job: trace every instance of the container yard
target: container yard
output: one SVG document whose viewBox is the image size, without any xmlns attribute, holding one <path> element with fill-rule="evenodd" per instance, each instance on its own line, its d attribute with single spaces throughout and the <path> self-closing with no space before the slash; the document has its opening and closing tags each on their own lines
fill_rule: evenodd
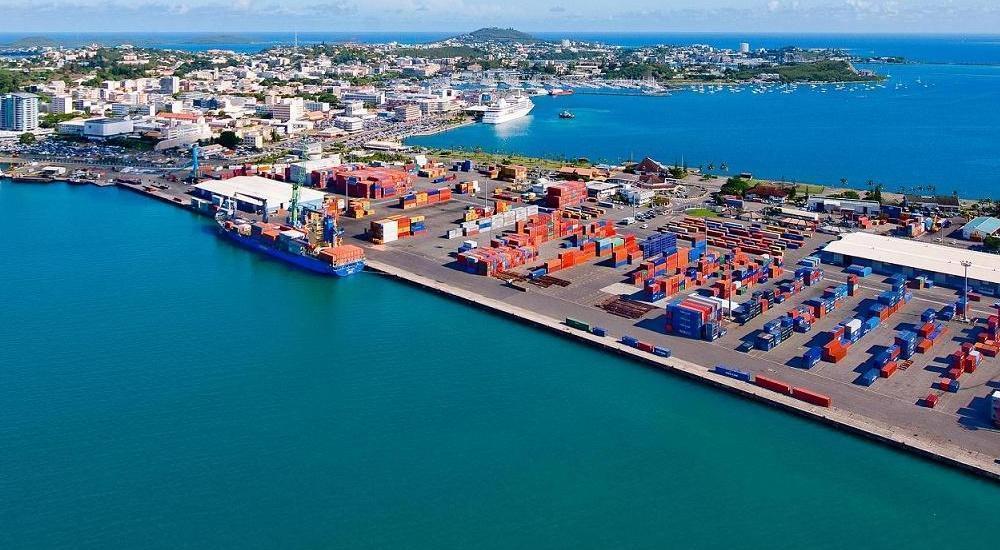
<svg viewBox="0 0 1000 550">
<path fill-rule="evenodd" d="M 682 212 L 664 213 L 644 224 L 625 223 L 634 210 L 588 201 L 582 182 L 555 182 L 541 193 L 486 175 L 460 171 L 434 169 L 423 173 L 382 168 L 333 171 L 325 177 L 326 188 L 346 195 L 345 242 L 361 246 L 374 269 L 587 341 L 726 388 L 990 476 L 1000 476 L 1000 442 L 990 408 L 1000 373 L 997 311 L 974 291 L 963 297 L 928 273 L 885 273 L 887 267 L 825 252 L 837 237 L 817 232 L 815 226 L 779 216 L 754 220 L 691 217 Z M 885 219 L 869 219 L 867 224 L 878 227 Z"/>
</svg>

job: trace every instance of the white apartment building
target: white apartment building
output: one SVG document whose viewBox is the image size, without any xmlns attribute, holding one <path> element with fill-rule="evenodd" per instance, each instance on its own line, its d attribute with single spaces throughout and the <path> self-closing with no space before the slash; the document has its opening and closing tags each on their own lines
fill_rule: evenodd
<svg viewBox="0 0 1000 550">
<path fill-rule="evenodd" d="M 303 98 L 287 98 L 280 102 L 273 105 L 272 110 L 272 118 L 285 122 L 302 119 L 305 111 Z"/>
</svg>

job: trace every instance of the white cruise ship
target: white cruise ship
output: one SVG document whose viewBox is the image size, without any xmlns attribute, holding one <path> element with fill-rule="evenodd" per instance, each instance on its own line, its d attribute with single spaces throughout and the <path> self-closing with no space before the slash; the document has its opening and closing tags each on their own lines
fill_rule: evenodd
<svg viewBox="0 0 1000 550">
<path fill-rule="evenodd" d="M 483 112 L 482 122 L 489 124 L 498 124 L 514 120 L 522 117 L 530 113 L 534 106 L 533 102 L 526 96 L 516 96 L 509 98 L 502 98 L 485 110 Z"/>
</svg>

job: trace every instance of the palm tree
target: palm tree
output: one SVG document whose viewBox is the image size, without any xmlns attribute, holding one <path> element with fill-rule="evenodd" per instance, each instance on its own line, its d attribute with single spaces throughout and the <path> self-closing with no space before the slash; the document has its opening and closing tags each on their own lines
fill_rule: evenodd
<svg viewBox="0 0 1000 550">
<path fill-rule="evenodd" d="M 842 177 L 841 176 L 840 181 L 841 186 L 846 186 L 848 182 L 848 180 L 846 177 Z"/>
</svg>

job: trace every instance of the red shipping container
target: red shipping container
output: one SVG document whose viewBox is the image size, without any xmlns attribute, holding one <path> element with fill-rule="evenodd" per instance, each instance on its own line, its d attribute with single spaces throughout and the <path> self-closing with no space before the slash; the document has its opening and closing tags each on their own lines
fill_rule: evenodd
<svg viewBox="0 0 1000 550">
<path fill-rule="evenodd" d="M 757 375 L 754 380 L 755 385 L 783 394 L 788 395 L 792 392 L 792 388 L 788 383 Z"/>
<path fill-rule="evenodd" d="M 825 395 L 819 394 L 806 389 L 804 388 L 794 387 L 791 392 L 792 396 L 803 401 L 816 405 L 824 407 L 829 407 L 833 404 L 831 398 Z"/>
<path fill-rule="evenodd" d="M 880 369 L 880 376 L 884 378 L 888 378 L 897 371 L 898 366 L 896 362 L 889 362 Z"/>
</svg>

